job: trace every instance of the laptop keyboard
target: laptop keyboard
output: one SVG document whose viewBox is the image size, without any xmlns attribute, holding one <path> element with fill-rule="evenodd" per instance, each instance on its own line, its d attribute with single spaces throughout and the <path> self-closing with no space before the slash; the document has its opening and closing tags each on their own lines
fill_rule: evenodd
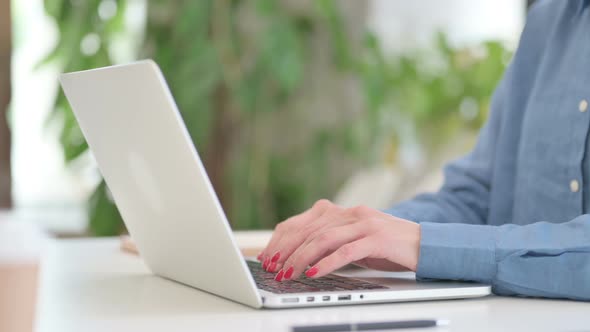
<svg viewBox="0 0 590 332">
<path fill-rule="evenodd" d="M 290 280 L 279 282 L 274 280 L 275 274 L 263 270 L 260 263 L 250 260 L 246 261 L 256 283 L 258 288 L 275 293 L 293 293 L 316 292 L 351 290 L 362 290 L 387 289 L 387 287 L 372 283 L 351 278 L 343 277 L 331 274 L 320 278 L 314 279 L 308 278 L 304 275 L 294 280 Z"/>
</svg>

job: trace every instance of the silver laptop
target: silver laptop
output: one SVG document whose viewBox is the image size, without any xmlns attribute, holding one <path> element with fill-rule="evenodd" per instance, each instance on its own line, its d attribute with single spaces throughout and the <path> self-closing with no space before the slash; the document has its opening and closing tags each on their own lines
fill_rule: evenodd
<svg viewBox="0 0 590 332">
<path fill-rule="evenodd" d="M 242 256 L 235 242 L 228 222 L 159 67 L 151 59 L 130 64 L 64 74 L 60 78 L 63 89 L 127 227 L 147 265 L 154 274 L 257 308 L 264 307 L 276 308 L 463 298 L 486 296 L 490 293 L 490 286 L 471 283 L 439 282 L 417 282 L 412 274 L 395 274 L 364 270 L 332 275 L 312 280 L 304 277 L 294 281 L 275 282 L 273 274 L 262 270 L 258 262 Z"/>
</svg>

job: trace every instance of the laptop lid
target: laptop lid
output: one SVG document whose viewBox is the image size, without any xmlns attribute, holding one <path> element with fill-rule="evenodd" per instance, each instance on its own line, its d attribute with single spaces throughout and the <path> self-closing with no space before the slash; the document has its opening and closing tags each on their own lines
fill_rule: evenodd
<svg viewBox="0 0 590 332">
<path fill-rule="evenodd" d="M 59 79 L 72 109 L 126 225 L 148 267 L 156 274 L 253 307 L 262 307 L 261 298 L 233 237 L 228 222 L 159 67 L 151 59 L 135 63 L 64 74 Z"/>
</svg>

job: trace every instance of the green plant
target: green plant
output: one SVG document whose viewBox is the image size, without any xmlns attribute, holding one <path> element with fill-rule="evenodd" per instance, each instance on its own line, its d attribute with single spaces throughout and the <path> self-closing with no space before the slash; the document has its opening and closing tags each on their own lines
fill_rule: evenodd
<svg viewBox="0 0 590 332">
<path fill-rule="evenodd" d="M 418 142 L 428 155 L 433 156 L 457 131 L 466 130 L 477 131 L 486 120 L 491 96 L 504 71 L 511 54 L 499 41 L 490 41 L 470 47 L 452 48 L 443 33 L 438 33 L 432 49 L 414 51 L 409 54 L 387 57 L 374 36 L 368 35 L 366 41 L 367 54 L 360 63 L 356 64 L 356 69 L 363 82 L 367 105 L 367 121 L 377 135 L 386 135 L 382 139 L 397 142 L 405 140 L 413 140 Z M 400 128 L 399 122 L 410 128 Z M 391 146 L 395 149 L 396 143 Z"/>
<path fill-rule="evenodd" d="M 113 64 L 109 52 L 114 40 L 124 27 L 124 20 L 127 1 L 123 0 L 104 1 L 100 0 L 77 1 L 59 0 L 44 0 L 45 10 L 56 21 L 59 33 L 59 40 L 51 53 L 47 55 L 40 65 L 52 62 L 56 63 L 65 72 L 76 71 L 105 66 Z M 62 122 L 62 127 L 59 138 L 66 163 L 71 163 L 88 150 L 88 146 L 79 128 L 64 94 L 60 89 L 57 94 L 54 109 L 50 116 L 50 120 Z M 89 199 L 89 229 L 96 235 L 111 235 L 119 233 L 122 229 L 121 216 L 110 198 L 103 180 Z M 100 5 L 107 3 L 114 4 L 116 11 L 109 17 L 100 18 Z M 88 41 L 96 43 L 91 53 L 82 49 L 82 45 Z"/>
<path fill-rule="evenodd" d="M 287 156 L 269 150 L 268 125 L 263 126 L 286 109 L 289 99 L 297 90 L 306 60 L 306 45 L 313 22 L 308 17 L 291 15 L 275 1 L 210 1 L 178 2 L 174 5 L 167 1 L 151 1 L 148 13 L 148 22 L 144 55 L 153 58 L 161 66 L 199 151 L 204 155 L 204 162 L 222 204 L 229 212 L 235 226 L 240 228 L 271 227 L 270 221 L 281 218 L 299 208 L 303 202 L 302 191 L 291 192 L 290 200 L 273 201 L 276 187 L 288 187 L 293 185 L 279 168 Z M 255 35 L 238 28 L 240 16 L 246 10 L 252 10 L 258 24 Z M 168 14 L 166 19 L 157 19 L 163 10 Z"/>
<path fill-rule="evenodd" d="M 336 1 L 318 0 L 306 11 L 291 10 L 285 1 L 204 0 L 180 1 L 149 0 L 145 38 L 139 57 L 151 57 L 159 64 L 166 77 L 194 142 L 203 158 L 213 184 L 235 228 L 269 228 L 279 221 L 306 208 L 314 199 L 330 196 L 357 167 L 381 161 L 394 154 L 404 135 L 393 115 L 406 118 L 424 146 L 435 148 L 454 129 L 463 127 L 478 128 L 485 117 L 489 96 L 503 68 L 501 44 L 489 43 L 483 45 L 489 56 L 478 58 L 469 49 L 453 50 L 440 35 L 436 51 L 391 58 L 382 51 L 373 35 L 367 34 L 364 45 L 352 45 Z M 79 70 L 112 64 L 109 54 L 114 39 L 124 28 L 125 0 L 79 1 L 45 0 L 47 11 L 59 24 L 60 40 L 47 61 L 58 61 L 65 71 Z M 366 111 L 356 114 L 343 114 L 335 110 L 329 117 L 337 119 L 315 124 L 316 114 L 309 114 L 296 103 L 304 89 L 304 76 L 313 59 L 311 52 L 313 37 L 326 28 L 331 38 L 323 50 L 330 53 L 329 73 L 356 79 L 365 99 Z M 90 230 L 97 235 L 111 235 L 121 231 L 122 223 L 103 181 L 89 200 Z M 61 140 L 67 162 L 74 160 L 88 149 L 61 91 L 57 97 L 53 118 L 63 121 Z M 90 34 L 102 41 L 94 54 L 84 54 L 79 46 Z M 116 4 L 116 15 L 100 19 L 99 8 L 106 1 Z M 477 106 L 475 116 L 461 117 L 457 112 L 466 101 Z M 422 70 L 424 62 L 435 53 L 443 65 L 435 70 Z"/>
</svg>

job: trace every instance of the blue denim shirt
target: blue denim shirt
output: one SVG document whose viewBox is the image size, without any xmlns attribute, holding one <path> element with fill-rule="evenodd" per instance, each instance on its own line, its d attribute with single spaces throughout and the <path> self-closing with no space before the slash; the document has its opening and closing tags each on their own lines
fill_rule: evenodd
<svg viewBox="0 0 590 332">
<path fill-rule="evenodd" d="M 590 9 L 586 1 L 576 0 L 541 1 L 531 9 L 516 53 L 493 97 L 490 117 L 481 132 L 475 148 L 466 156 L 445 166 L 445 181 L 439 192 L 421 195 L 386 211 L 393 215 L 419 222 L 421 226 L 420 254 L 417 272 L 419 278 L 465 280 L 490 283 L 495 294 L 590 300 L 590 217 L 587 197 L 590 192 L 590 161 L 588 143 L 590 120 L 590 71 Z"/>
</svg>

